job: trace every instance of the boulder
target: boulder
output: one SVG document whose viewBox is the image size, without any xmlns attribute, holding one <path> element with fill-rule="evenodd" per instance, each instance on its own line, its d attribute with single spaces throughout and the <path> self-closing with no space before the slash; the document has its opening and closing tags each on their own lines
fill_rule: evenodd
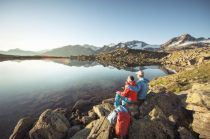
<svg viewBox="0 0 210 139">
<path fill-rule="evenodd" d="M 198 112 L 207 112 L 210 108 L 210 84 L 203 84 L 195 83 L 192 85 L 192 89 L 188 90 L 188 93 L 186 101 L 187 105 L 186 108 L 190 110 L 192 110 Z"/>
<path fill-rule="evenodd" d="M 90 123 L 90 122 L 94 120 L 94 118 L 92 117 L 87 116 L 83 116 L 81 120 L 84 125 L 86 125 Z"/>
<path fill-rule="evenodd" d="M 72 126 L 68 131 L 67 139 L 71 138 L 75 133 L 81 130 L 81 126 L 79 125 L 75 125 L 77 126 Z"/>
<path fill-rule="evenodd" d="M 210 128 L 210 112 L 201 113 L 197 112 L 196 111 L 193 115 L 192 129 L 199 134 L 199 138 L 203 138 L 210 139 L 210 130 L 209 132 Z"/>
<path fill-rule="evenodd" d="M 9 138 L 10 139 L 22 139 L 26 138 L 27 135 L 28 137 L 28 133 L 31 128 L 32 128 L 35 121 L 35 119 L 30 117 L 27 117 L 20 119 L 15 127 L 13 132 Z"/>
<path fill-rule="evenodd" d="M 161 110 L 165 115 L 167 117 L 174 113 L 174 110 L 180 107 L 181 100 L 180 100 L 178 96 L 172 93 L 150 93 L 148 96 L 146 101 L 141 105 L 139 109 L 140 113 L 140 116 L 143 117 L 147 115 L 156 107 L 157 110 L 161 109 Z"/>
<path fill-rule="evenodd" d="M 88 111 L 88 116 L 94 119 L 98 116 L 97 115 L 93 110 L 89 110 L 91 111 Z"/>
<path fill-rule="evenodd" d="M 103 103 L 107 103 L 114 104 L 115 99 L 113 98 L 108 98 L 110 99 L 106 99 L 101 102 Z"/>
<path fill-rule="evenodd" d="M 178 130 L 180 138 L 181 139 L 196 139 L 192 133 L 184 127 L 179 127 Z"/>
<path fill-rule="evenodd" d="M 171 93 L 150 93 L 144 103 L 141 105 L 139 109 L 140 113 L 140 118 L 148 118 L 151 120 L 165 120 L 169 122 L 175 126 L 182 126 L 187 127 L 191 124 L 192 120 L 192 112 L 188 110 L 187 111 L 183 105 L 182 107 L 182 97 L 186 99 L 186 94 L 179 96 L 175 94 Z"/>
<path fill-rule="evenodd" d="M 48 109 L 42 113 L 39 118 L 35 125 L 30 131 L 29 133 L 30 139 L 42 139 L 40 138 L 47 139 L 63 139 L 67 134 L 68 130 L 70 126 L 69 122 L 68 121 L 65 117 L 65 116 L 60 113 L 58 113 L 50 109 Z"/>
<path fill-rule="evenodd" d="M 167 118 L 161 109 L 157 106 L 155 106 L 155 107 L 149 114 L 151 120 L 160 119 L 167 119 Z"/>
<path fill-rule="evenodd" d="M 194 111 L 193 115 L 192 128 L 194 131 L 198 133 L 200 138 L 205 138 L 210 139 L 210 131 L 209 133 L 210 125 L 210 84 L 202 84 L 194 83 L 191 90 L 188 90 L 188 93 L 186 101 L 187 104 L 186 107 L 189 110 Z"/>
<path fill-rule="evenodd" d="M 70 124 L 70 125 L 74 126 L 77 125 L 81 125 L 82 123 L 81 119 L 77 118 L 73 119 L 71 119 Z"/>
<path fill-rule="evenodd" d="M 107 118 L 105 117 L 100 117 L 102 118 L 98 119 L 91 131 L 88 137 L 86 138 L 91 139 L 109 139 L 110 134 L 108 133 L 110 133 L 111 125 Z"/>
<path fill-rule="evenodd" d="M 92 103 L 89 98 L 88 100 L 83 99 L 79 99 L 78 102 L 77 100 L 73 107 L 73 111 L 77 110 L 78 108 L 80 111 L 84 111 L 89 108 L 86 107 L 90 105 L 91 103 L 92 105 Z"/>
<path fill-rule="evenodd" d="M 99 120 L 94 120 L 96 121 L 93 121 L 89 124 L 83 129 L 79 131 L 72 137 L 69 139 L 87 139 L 87 137 L 89 134 L 91 130 L 95 125 L 98 121 Z"/>
<path fill-rule="evenodd" d="M 170 125 L 167 121 L 157 120 L 152 120 L 152 121 L 148 119 L 143 119 L 137 120 L 133 119 L 129 131 L 129 138 L 134 139 L 151 139 L 155 138 L 158 139 L 162 139 L 175 138 L 175 135 L 173 130 L 173 126 Z"/>
<path fill-rule="evenodd" d="M 81 121 L 82 115 L 78 109 L 76 111 L 71 113 L 71 117 L 69 119 L 71 125 L 79 125 L 83 123 Z"/>
<path fill-rule="evenodd" d="M 68 111 L 67 108 L 58 108 L 54 110 L 54 112 L 59 113 L 65 116 L 66 116 Z"/>
<path fill-rule="evenodd" d="M 109 113 L 113 110 L 114 110 L 114 106 L 112 104 L 108 103 L 104 103 L 102 104 L 98 104 L 100 105 L 93 106 L 93 110 L 98 116 L 99 117 L 108 116 Z"/>
</svg>

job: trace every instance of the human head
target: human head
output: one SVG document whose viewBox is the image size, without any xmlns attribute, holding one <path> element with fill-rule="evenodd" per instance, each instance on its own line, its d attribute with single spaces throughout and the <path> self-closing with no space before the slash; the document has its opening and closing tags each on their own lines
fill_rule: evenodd
<svg viewBox="0 0 210 139">
<path fill-rule="evenodd" d="M 130 75 L 129 75 L 127 79 L 128 82 L 134 81 L 134 77 Z"/>
<path fill-rule="evenodd" d="M 144 76 L 144 72 L 142 70 L 138 70 L 140 71 L 136 72 L 138 78 L 143 78 Z"/>
</svg>

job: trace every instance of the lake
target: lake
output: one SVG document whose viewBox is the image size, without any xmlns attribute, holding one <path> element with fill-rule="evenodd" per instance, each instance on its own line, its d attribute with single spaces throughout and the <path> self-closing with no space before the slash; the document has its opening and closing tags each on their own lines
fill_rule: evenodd
<svg viewBox="0 0 210 139">
<path fill-rule="evenodd" d="M 115 91 L 123 86 L 126 79 L 128 75 L 134 75 L 136 78 L 135 72 L 140 69 L 145 72 L 145 77 L 150 80 L 157 77 L 166 75 L 168 73 L 159 66 L 147 66 L 131 67 L 123 69 L 118 69 L 114 67 L 110 66 L 104 66 L 99 64 L 95 62 L 79 61 L 72 60 L 68 59 L 57 59 L 55 60 L 50 59 L 46 60 L 34 60 L 12 61 L 6 61 L 0 62 L 0 137 L 4 138 L 8 138 L 8 134 L 10 134 L 17 122 L 20 118 L 29 115 L 34 115 L 38 114 L 44 110 L 48 108 L 67 107 L 74 104 L 76 100 L 84 97 L 88 97 L 92 96 L 99 97 L 113 96 Z"/>
</svg>

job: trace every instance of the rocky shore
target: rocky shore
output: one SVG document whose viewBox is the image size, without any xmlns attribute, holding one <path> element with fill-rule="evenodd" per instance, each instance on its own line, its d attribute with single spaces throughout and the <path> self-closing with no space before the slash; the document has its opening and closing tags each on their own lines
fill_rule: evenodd
<svg viewBox="0 0 210 139">
<path fill-rule="evenodd" d="M 150 91 L 146 101 L 140 106 L 140 115 L 139 119 L 132 118 L 132 122 L 129 131 L 129 139 L 149 139 L 153 138 L 162 139 L 170 138 L 187 139 L 192 139 L 203 138 L 210 139 L 210 72 L 209 48 L 199 48 L 197 49 L 177 51 L 168 54 L 162 53 L 155 58 L 160 60 L 162 63 L 172 69 L 177 71 L 177 73 L 155 79 L 150 82 Z M 9 139 L 87 139 L 106 139 L 115 138 L 115 134 L 111 130 L 111 126 L 105 117 L 114 109 L 113 105 L 114 99 L 112 96 L 111 98 L 102 100 L 89 99 L 79 99 L 71 109 L 67 108 L 47 109 L 38 118 L 26 117 L 20 119 Z M 127 53 L 127 50 L 122 50 L 121 53 L 115 55 L 122 55 L 122 53 Z M 103 57 L 98 57 L 98 59 L 103 60 Z M 111 54 L 105 57 L 112 57 Z"/>
<path fill-rule="evenodd" d="M 170 52 L 167 56 L 162 58 L 160 61 L 160 63 L 166 67 L 166 68 L 171 69 L 178 71 L 189 70 L 193 68 L 194 68 L 194 66 L 202 64 L 204 61 L 207 62 L 210 60 L 210 47 L 203 47 L 201 48 L 191 49 L 179 50 Z"/>
<path fill-rule="evenodd" d="M 150 82 L 150 87 L 151 91 L 148 95 L 147 99 L 140 108 L 140 118 L 138 119 L 132 118 L 132 123 L 129 132 L 129 138 L 133 139 L 137 139 L 141 138 L 145 139 L 156 138 L 160 139 L 165 138 L 178 138 L 183 139 L 210 138 L 210 131 L 209 133 L 210 125 L 210 76 L 210 63 L 206 61 L 196 66 L 190 70 L 182 71 L 177 73 L 156 79 Z M 114 109 L 113 105 L 114 99 L 110 98 L 111 99 L 106 99 L 97 104 L 95 104 L 89 99 L 78 100 L 72 109 L 63 108 L 51 109 L 46 110 L 37 118 L 26 117 L 19 120 L 10 138 L 11 139 L 84 139 L 88 138 L 91 139 L 102 139 L 114 138 L 115 136 L 111 131 L 111 126 L 105 117 Z"/>
<path fill-rule="evenodd" d="M 136 50 L 124 48 L 119 48 L 110 52 L 106 52 L 96 55 L 96 61 L 100 63 L 100 64 L 109 65 L 120 68 L 129 67 L 141 65 L 154 65 L 161 64 L 161 63 L 160 59 L 168 55 L 168 53 L 164 52 L 159 52 L 140 50 Z"/>
<path fill-rule="evenodd" d="M 15 60 L 32 60 L 36 59 L 34 60 L 45 59 L 55 59 L 70 58 L 68 57 L 64 57 L 50 56 L 37 56 L 39 55 L 35 56 L 23 56 L 9 55 L 0 54 L 0 61 Z"/>
</svg>

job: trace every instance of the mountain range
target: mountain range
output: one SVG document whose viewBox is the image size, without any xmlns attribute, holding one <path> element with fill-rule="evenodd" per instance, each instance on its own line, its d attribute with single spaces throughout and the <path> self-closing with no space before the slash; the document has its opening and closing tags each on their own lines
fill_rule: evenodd
<svg viewBox="0 0 210 139">
<path fill-rule="evenodd" d="M 173 38 L 168 41 L 167 42 L 160 45 L 154 45 L 148 44 L 145 42 L 136 40 L 124 42 L 125 43 L 121 42 L 117 44 L 113 44 L 105 45 L 102 47 L 98 47 L 91 45 L 86 44 L 84 45 L 69 45 L 49 50 L 39 51 L 39 52 L 20 50 L 22 49 L 13 49 L 6 51 L 0 51 L 0 54 L 12 55 L 29 56 L 39 55 L 54 56 L 72 56 L 85 55 L 89 55 L 98 54 L 102 52 L 109 52 L 115 50 L 119 48 L 125 48 L 137 50 L 161 51 L 166 51 L 184 49 L 194 48 L 201 47 L 205 47 L 210 46 L 210 38 L 207 39 L 202 37 L 200 38 L 196 38 L 188 34 L 183 34 L 183 35 L 176 37 Z"/>
<path fill-rule="evenodd" d="M 103 52 L 112 51 L 119 48 L 125 48 L 139 50 L 150 50 L 154 51 L 160 48 L 160 45 L 151 45 L 144 42 L 143 41 L 133 40 L 134 41 L 130 41 L 123 43 L 121 42 L 117 44 L 114 44 L 106 45 L 101 48 L 97 50 L 97 53 Z"/>
<path fill-rule="evenodd" d="M 161 48 L 164 50 L 172 50 L 183 49 L 192 48 L 203 47 L 210 46 L 210 38 L 206 39 L 202 37 L 200 38 L 196 38 L 188 34 L 183 34 L 183 35 L 176 37 L 175 37 L 171 39 L 165 43 L 161 45 Z"/>
<path fill-rule="evenodd" d="M 27 51 L 16 48 L 17 49 L 11 49 L 7 51 L 0 51 L 0 54 L 11 55 L 27 56 L 32 56 L 41 54 L 41 52 Z"/>
</svg>

